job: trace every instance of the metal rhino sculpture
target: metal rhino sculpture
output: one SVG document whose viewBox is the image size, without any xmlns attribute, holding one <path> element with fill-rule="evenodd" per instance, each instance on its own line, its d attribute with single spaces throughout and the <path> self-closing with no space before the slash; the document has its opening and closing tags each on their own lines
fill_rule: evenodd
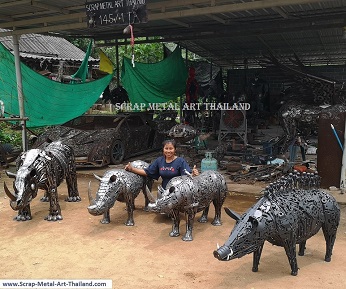
<svg viewBox="0 0 346 289">
<path fill-rule="evenodd" d="M 185 241 L 193 241 L 193 236 L 192 235 L 194 219 L 197 212 L 203 211 L 202 215 L 197 222 L 206 223 L 210 204 L 212 202 L 215 208 L 215 216 L 212 222 L 212 225 L 221 225 L 221 209 L 228 191 L 224 177 L 216 171 L 207 170 L 199 175 L 194 177 L 187 175 L 179 176 L 171 179 L 168 183 L 165 190 L 160 187 L 158 194 L 158 198 L 156 201 L 151 194 L 150 197 L 151 202 L 148 206 L 149 210 L 167 214 L 172 218 L 173 222 L 172 230 L 169 235 L 173 237 L 179 236 L 180 212 L 186 213 L 186 232 L 182 239 Z"/>
<path fill-rule="evenodd" d="M 12 209 L 18 211 L 18 215 L 14 219 L 18 221 L 24 221 L 32 219 L 30 207 L 30 203 L 37 195 L 38 189 L 46 190 L 45 194 L 50 204 L 49 214 L 45 218 L 45 220 L 52 221 L 62 220 L 61 210 L 58 199 L 57 187 L 66 179 L 68 194 L 66 201 L 72 202 L 76 202 L 81 200 L 78 192 L 76 171 L 74 159 L 74 152 L 70 147 L 59 142 L 52 142 L 42 149 L 32 149 L 25 152 L 17 159 L 17 174 L 6 172 L 9 177 L 15 178 L 13 184 L 14 192 L 12 194 L 4 182 L 4 188 L 5 192 L 10 199 L 10 205 Z"/>
<path fill-rule="evenodd" d="M 104 214 L 101 223 L 106 224 L 110 223 L 110 214 L 109 210 L 113 207 L 116 201 L 125 202 L 128 215 L 125 225 L 129 226 L 133 226 L 134 224 L 133 212 L 135 208 L 134 200 L 137 197 L 142 189 L 145 197 L 145 206 L 144 210 L 147 210 L 149 200 L 146 193 L 152 188 L 153 180 L 150 178 L 141 176 L 123 169 L 114 169 L 106 171 L 102 177 L 94 175 L 100 182 L 100 184 L 94 200 L 92 196 L 89 182 L 89 189 L 88 193 L 90 205 L 87 208 L 90 214 L 96 216 Z M 132 166 L 138 168 L 143 168 L 148 167 L 148 163 L 138 160 L 130 163 Z"/>
<path fill-rule="evenodd" d="M 313 236 L 322 228 L 326 243 L 326 248 L 325 261 L 330 262 L 340 217 L 340 210 L 333 196 L 315 187 L 319 182 L 319 177 L 311 174 L 302 174 L 296 173 L 284 178 L 278 182 L 272 184 L 266 189 L 265 193 L 254 206 L 241 216 L 229 209 L 225 209 L 228 215 L 235 219 L 236 223 L 228 239 L 223 246 L 214 251 L 214 257 L 222 261 L 226 261 L 241 257 L 247 254 L 253 253 L 253 264 L 252 271 L 257 272 L 262 251 L 265 241 L 267 241 L 275 245 L 284 247 L 291 269 L 291 275 L 298 275 L 298 266 L 296 256 L 296 244 L 299 245 L 298 255 L 303 256 L 307 239 Z"/>
</svg>

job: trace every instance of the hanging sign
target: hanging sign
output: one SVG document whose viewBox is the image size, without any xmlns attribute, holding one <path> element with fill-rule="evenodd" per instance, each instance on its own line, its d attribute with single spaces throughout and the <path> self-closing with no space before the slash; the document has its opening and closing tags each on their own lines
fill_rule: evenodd
<svg viewBox="0 0 346 289">
<path fill-rule="evenodd" d="M 138 23 L 146 23 L 147 19 L 146 0 L 119 0 L 115 1 L 103 1 L 87 2 L 85 5 L 88 22 L 88 27 L 91 28 L 99 26 L 116 25 L 126 25 Z"/>
</svg>

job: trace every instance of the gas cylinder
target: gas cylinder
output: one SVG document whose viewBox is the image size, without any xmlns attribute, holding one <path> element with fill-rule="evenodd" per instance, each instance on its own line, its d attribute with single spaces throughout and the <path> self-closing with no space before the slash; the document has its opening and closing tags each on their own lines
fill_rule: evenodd
<svg viewBox="0 0 346 289">
<path fill-rule="evenodd" d="M 203 172 L 207 170 L 217 170 L 217 161 L 216 159 L 212 157 L 212 152 L 207 152 L 205 153 L 205 157 L 201 162 L 201 171 Z"/>
</svg>

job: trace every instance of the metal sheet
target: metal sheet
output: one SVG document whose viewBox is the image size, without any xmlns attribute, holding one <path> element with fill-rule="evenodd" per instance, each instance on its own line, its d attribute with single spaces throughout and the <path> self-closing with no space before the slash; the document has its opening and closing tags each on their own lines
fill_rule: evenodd
<svg viewBox="0 0 346 289">
<path fill-rule="evenodd" d="M 338 106 L 334 106 L 324 110 L 320 113 L 319 120 L 318 139 L 317 162 L 318 171 L 321 178 L 321 188 L 328 188 L 332 186 L 339 188 L 340 184 L 340 180 L 342 160 L 342 150 L 335 136 L 331 127 L 332 123 L 342 144 L 344 139 L 344 132 L 346 113 L 344 107 Z"/>
</svg>

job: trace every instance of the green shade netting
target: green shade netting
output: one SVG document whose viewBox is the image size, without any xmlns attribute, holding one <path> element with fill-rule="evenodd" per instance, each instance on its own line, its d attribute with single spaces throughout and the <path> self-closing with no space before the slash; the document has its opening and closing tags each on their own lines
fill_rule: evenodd
<svg viewBox="0 0 346 289">
<path fill-rule="evenodd" d="M 30 128 L 61 124 L 78 116 L 84 113 L 97 101 L 104 90 L 110 82 L 113 76 L 110 74 L 98 80 L 86 83 L 72 84 L 67 84 L 54 81 L 47 78 L 32 70 L 21 62 L 22 85 L 23 91 L 25 117 L 30 118 L 27 122 L 27 127 Z M 14 56 L 0 43 L 0 99 L 5 103 L 5 112 L 14 115 L 19 115 L 19 107 Z"/>
<path fill-rule="evenodd" d="M 181 50 L 177 47 L 170 56 L 159 62 L 150 64 L 144 63 L 139 63 L 135 62 L 135 67 L 133 67 L 130 59 L 124 58 L 123 62 L 122 79 L 122 83 L 128 94 L 131 104 L 143 104 L 147 105 L 150 103 L 163 103 L 175 99 L 185 93 L 186 83 L 188 75 L 188 71 L 181 54 Z"/>
</svg>

